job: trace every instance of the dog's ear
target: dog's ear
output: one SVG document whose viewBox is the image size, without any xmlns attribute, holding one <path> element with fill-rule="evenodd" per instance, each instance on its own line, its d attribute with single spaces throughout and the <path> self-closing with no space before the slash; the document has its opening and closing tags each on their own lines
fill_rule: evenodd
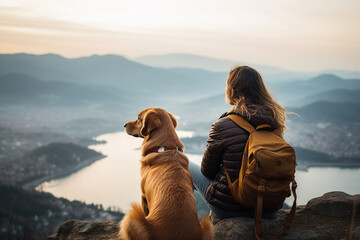
<svg viewBox="0 0 360 240">
<path fill-rule="evenodd" d="M 140 132 L 142 136 L 146 136 L 150 135 L 151 132 L 161 126 L 161 121 L 159 117 L 155 111 L 149 111 L 145 113 L 142 123 L 142 127 L 140 131 Z"/>
<path fill-rule="evenodd" d="M 177 121 L 175 117 L 172 115 L 174 114 L 168 113 L 173 123 L 175 129 L 177 126 Z"/>
</svg>

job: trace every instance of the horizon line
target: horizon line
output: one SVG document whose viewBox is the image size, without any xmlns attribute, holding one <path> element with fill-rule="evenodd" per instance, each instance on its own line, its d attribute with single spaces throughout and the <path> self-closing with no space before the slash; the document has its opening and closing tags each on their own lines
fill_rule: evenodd
<svg viewBox="0 0 360 240">
<path fill-rule="evenodd" d="M 74 59 L 87 58 L 95 56 L 114 56 L 121 57 L 126 59 L 143 65 L 150 66 L 150 65 L 145 64 L 141 63 L 136 60 L 138 58 L 152 56 L 156 56 L 179 55 L 186 55 L 206 58 L 215 60 L 232 62 L 232 61 L 236 64 L 240 62 L 238 61 L 221 58 L 218 58 L 210 56 L 196 54 L 188 53 L 184 53 L 177 52 L 162 54 L 155 54 L 143 55 L 135 57 L 131 57 L 124 55 L 116 53 L 110 53 L 98 54 L 96 53 L 74 57 L 68 57 L 63 55 L 59 53 L 50 52 L 44 53 L 30 53 L 25 51 L 23 52 L 18 52 L 8 53 L 0 52 L 0 55 L 21 55 L 19 54 L 38 56 L 52 55 L 61 57 L 67 59 Z M 311 73 L 320 73 L 328 71 L 340 71 L 351 72 L 360 74 L 360 70 L 351 69 L 351 70 L 344 69 L 328 68 L 317 70 L 296 70 L 284 68 L 279 66 L 263 64 L 249 63 L 244 63 L 244 65 L 256 65 L 266 67 L 271 67 L 280 69 L 286 71 L 294 72 Z M 196 69 L 204 69 L 202 68 L 193 68 Z M 192 69 L 189 67 L 183 67 L 186 68 Z M 159 68 L 160 67 L 152 66 L 153 67 Z M 180 65 L 179 68 L 183 68 Z M 178 67 L 173 67 L 176 68 Z M 222 72 L 224 71 L 219 71 Z"/>
</svg>

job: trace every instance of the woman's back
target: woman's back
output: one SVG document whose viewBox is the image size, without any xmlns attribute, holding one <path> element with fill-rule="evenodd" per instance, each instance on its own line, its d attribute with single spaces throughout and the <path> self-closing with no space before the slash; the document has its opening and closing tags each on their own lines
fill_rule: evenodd
<svg viewBox="0 0 360 240">
<path fill-rule="evenodd" d="M 227 79 L 225 92 L 228 103 L 232 105 L 232 109 L 213 124 L 208 140 L 201 167 L 190 162 L 189 168 L 193 176 L 194 185 L 215 215 L 220 218 L 224 218 L 244 216 L 253 216 L 254 212 L 253 209 L 247 209 L 236 202 L 230 192 L 224 169 L 225 166 L 232 181 L 238 178 L 242 162 L 243 153 L 249 134 L 230 119 L 225 116 L 229 114 L 237 114 L 249 122 L 255 127 L 266 123 L 283 135 L 286 128 L 286 115 L 287 111 L 278 103 L 273 99 L 268 91 L 260 74 L 253 68 L 246 66 L 236 66 L 230 71 Z M 274 213 L 271 211 L 269 216 Z"/>
<path fill-rule="evenodd" d="M 250 119 L 244 114 L 240 112 L 230 112 L 225 114 L 218 120 L 214 123 L 210 132 L 203 158 L 201 168 L 203 175 L 214 180 L 209 187 L 206 194 L 206 199 L 209 203 L 230 211 L 240 211 L 245 209 L 235 202 L 230 192 L 223 166 L 224 164 L 232 181 L 238 178 L 241 165 L 241 161 L 245 145 L 249 135 L 246 131 L 241 128 L 230 119 L 225 116 L 231 114 L 237 114 L 248 120 L 254 127 L 263 124 L 268 124 L 276 128 L 272 111 L 262 106 L 253 107 L 248 110 L 253 114 Z"/>
</svg>

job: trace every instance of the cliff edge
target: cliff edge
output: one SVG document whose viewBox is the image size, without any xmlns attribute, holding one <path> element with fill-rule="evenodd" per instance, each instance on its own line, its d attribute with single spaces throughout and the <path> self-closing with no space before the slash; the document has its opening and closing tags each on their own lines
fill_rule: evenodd
<svg viewBox="0 0 360 240">
<path fill-rule="evenodd" d="M 355 195 L 351 195 L 341 192 L 331 192 L 325 194 L 321 197 L 310 200 L 305 206 L 298 206 L 294 220 L 289 234 L 281 237 L 276 236 L 275 234 L 281 232 L 289 210 L 279 210 L 275 219 L 270 220 L 262 219 L 264 231 L 264 239 L 347 239 L 360 240 L 360 194 Z M 56 233 L 48 237 L 48 240 L 86 240 L 102 240 L 117 239 L 118 225 L 116 222 L 96 222 L 73 220 L 69 220 L 61 225 Z M 214 222 L 215 228 L 215 239 L 219 240 L 236 239 L 255 239 L 254 234 L 254 226 L 253 219 L 249 218 L 233 218 Z"/>
</svg>

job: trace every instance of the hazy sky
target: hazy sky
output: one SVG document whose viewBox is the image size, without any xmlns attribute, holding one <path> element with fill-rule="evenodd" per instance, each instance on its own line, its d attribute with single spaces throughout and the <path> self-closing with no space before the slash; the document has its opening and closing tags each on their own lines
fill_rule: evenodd
<svg viewBox="0 0 360 240">
<path fill-rule="evenodd" d="M 320 70 L 332 68 L 354 70 L 360 71 L 360 0 L 354 0 L 207 0 L 131 0 L 125 1 L 117 0 L 0 0 L 0 53 L 24 52 L 37 54 L 48 53 L 56 53 L 68 57 L 73 57 L 112 53 L 132 57 L 154 54 L 179 53 L 189 53 L 250 63 L 271 65 L 293 70 Z"/>
</svg>

